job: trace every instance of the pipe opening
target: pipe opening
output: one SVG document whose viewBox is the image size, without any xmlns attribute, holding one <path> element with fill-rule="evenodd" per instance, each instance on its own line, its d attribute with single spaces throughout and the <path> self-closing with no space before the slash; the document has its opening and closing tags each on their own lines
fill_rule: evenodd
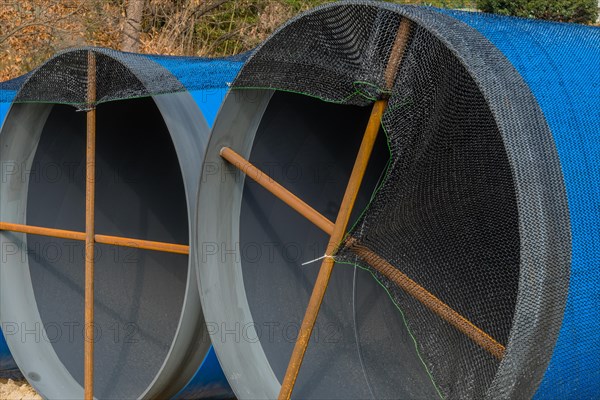
<svg viewBox="0 0 600 400">
<path fill-rule="evenodd" d="M 97 244 L 95 265 L 95 397 L 111 399 L 138 398 L 147 390 L 165 363 L 179 326 L 187 286 L 189 263 L 188 256 L 131 248 Z M 153 99 L 145 98 L 98 105 L 97 117 L 96 234 L 108 235 L 178 244 L 189 244 L 188 207 L 180 163 L 167 126 Z M 72 377 L 74 386 L 83 386 L 84 312 L 84 242 L 28 235 L 22 249 L 24 264 L 16 267 L 29 269 L 30 282 L 21 281 L 22 285 L 29 286 L 27 302 L 19 307 L 31 309 L 22 315 L 39 313 L 39 324 L 29 328 L 57 355 L 39 361 L 23 359 L 25 349 L 34 338 L 26 335 L 26 341 L 10 348 L 20 360 L 25 373 L 38 375 L 38 385 L 53 387 L 47 394 L 58 390 L 63 396 L 70 392 L 56 388 L 64 383 L 48 377 L 49 370 L 63 370 Z M 63 105 L 45 106 L 19 105 L 21 116 L 27 117 L 26 108 L 45 110 L 28 116 L 44 120 L 32 159 L 24 161 L 20 179 L 26 188 L 26 225 L 85 232 L 85 114 Z"/>
</svg>

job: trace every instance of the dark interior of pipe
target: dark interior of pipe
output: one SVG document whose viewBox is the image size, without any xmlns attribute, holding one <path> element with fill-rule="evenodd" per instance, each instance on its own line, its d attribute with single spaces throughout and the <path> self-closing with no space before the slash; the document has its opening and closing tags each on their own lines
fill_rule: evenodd
<svg viewBox="0 0 600 400">
<path fill-rule="evenodd" d="M 176 331 L 184 298 L 188 265 L 188 256 L 97 244 L 95 274 L 95 395 L 100 398 L 114 399 L 137 398 L 148 387 L 165 360 Z M 183 180 L 175 150 L 164 121 L 152 99 L 147 98 L 103 104 L 98 107 L 97 114 L 96 233 L 188 245 L 188 220 Z M 45 125 L 30 173 L 27 219 L 29 225 L 80 231 L 85 230 L 85 115 L 68 106 L 55 105 Z M 37 304 L 47 335 L 61 362 L 78 382 L 83 385 L 84 313 L 84 244 L 80 242 L 28 235 L 29 266 Z"/>
<path fill-rule="evenodd" d="M 294 398 L 358 399 L 363 398 L 436 398 L 436 394 L 399 311 L 383 289 L 368 271 L 337 263 L 294 391 Z M 301 216 L 253 182 L 246 180 L 242 201 L 240 224 L 240 248 L 245 289 L 258 338 L 248 336 L 248 328 L 239 327 L 240 340 L 260 340 L 266 356 L 278 379 L 282 381 L 308 301 L 322 260 L 305 265 L 301 264 L 323 256 L 329 238 L 325 234 Z M 331 220 L 335 220 L 370 112 L 370 108 L 332 104 L 300 95 L 278 92 L 272 98 L 259 126 L 249 160 Z M 389 155 L 384 135 L 381 131 L 351 221 L 356 220 L 365 208 L 384 171 Z"/>
</svg>

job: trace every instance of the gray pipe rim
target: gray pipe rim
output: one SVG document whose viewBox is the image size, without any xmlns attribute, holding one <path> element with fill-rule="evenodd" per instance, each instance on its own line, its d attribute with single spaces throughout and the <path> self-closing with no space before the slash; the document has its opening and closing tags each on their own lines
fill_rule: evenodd
<svg viewBox="0 0 600 400">
<path fill-rule="evenodd" d="M 237 175 L 234 184 L 223 184 L 220 173 L 214 174 L 205 166 L 212 165 L 217 171 L 224 171 L 225 165 L 219 154 L 220 147 L 229 146 L 233 147 L 244 157 L 249 157 L 257 130 L 264 113 L 274 92 L 265 90 L 244 91 L 242 97 L 253 99 L 244 103 L 239 100 L 239 92 L 230 92 L 225 99 L 213 129 L 213 135 L 207 149 L 198 197 L 199 209 L 204 204 L 220 204 L 219 211 L 212 213 L 197 213 L 196 236 L 200 241 L 209 236 L 217 243 L 235 243 L 239 239 L 241 202 L 245 178 L 245 175 Z M 252 323 L 253 319 L 245 292 L 239 248 L 235 257 L 205 257 L 201 248 L 196 251 L 196 264 L 199 269 L 198 280 L 204 313 L 207 321 L 233 327 L 237 323 L 248 324 L 249 330 L 248 335 L 256 337 L 257 333 Z M 269 398 L 277 398 L 281 386 L 267 358 L 260 342 L 245 342 L 243 347 L 233 341 L 221 340 L 217 337 L 213 337 L 213 344 L 225 374 L 237 397 L 250 399 Z M 223 302 L 222 298 L 230 298 L 230 302 Z M 203 246 L 200 242 L 194 243 Z"/>
</svg>

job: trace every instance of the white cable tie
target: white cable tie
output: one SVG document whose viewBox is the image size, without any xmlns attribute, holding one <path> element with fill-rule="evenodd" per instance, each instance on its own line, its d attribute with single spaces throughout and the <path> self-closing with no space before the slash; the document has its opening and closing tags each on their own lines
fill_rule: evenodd
<svg viewBox="0 0 600 400">
<path fill-rule="evenodd" d="M 331 256 L 326 254 L 322 256 L 313 260 L 300 264 L 303 266 L 311 264 L 318 261 L 322 260 L 326 258 L 332 258 L 333 260 L 333 256 Z"/>
</svg>

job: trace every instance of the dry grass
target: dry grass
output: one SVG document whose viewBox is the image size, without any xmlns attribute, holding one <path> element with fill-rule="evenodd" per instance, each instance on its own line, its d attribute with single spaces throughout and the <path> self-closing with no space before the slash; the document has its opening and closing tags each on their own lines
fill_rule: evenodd
<svg viewBox="0 0 600 400">
<path fill-rule="evenodd" d="M 10 379 L 0 379 L 0 399 L 5 400 L 43 400 L 26 381 L 14 381 Z"/>
</svg>

